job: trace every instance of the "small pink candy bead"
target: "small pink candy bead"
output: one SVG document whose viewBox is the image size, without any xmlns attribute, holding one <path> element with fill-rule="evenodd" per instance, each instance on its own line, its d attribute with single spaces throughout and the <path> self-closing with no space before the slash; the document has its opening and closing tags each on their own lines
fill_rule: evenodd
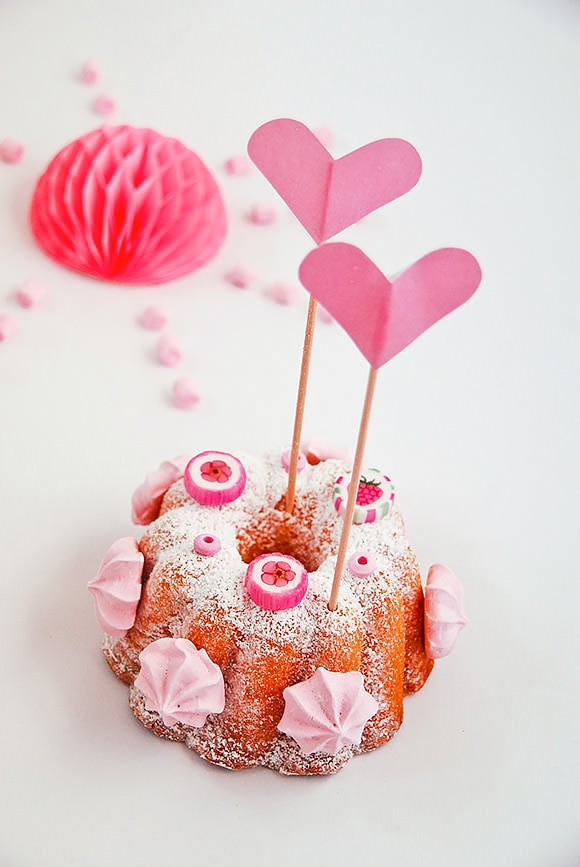
<svg viewBox="0 0 580 867">
<path fill-rule="evenodd" d="M 290 448 L 284 452 L 281 457 L 281 461 L 282 465 L 287 472 L 289 471 L 291 456 L 291 450 Z M 305 468 L 307 462 L 305 454 L 299 450 L 297 467 L 297 471 L 300 472 Z"/>
<path fill-rule="evenodd" d="M 182 360 L 182 352 L 176 340 L 168 334 L 163 334 L 158 340 L 156 348 L 156 356 L 160 364 L 171 367 L 176 365 Z"/>
<path fill-rule="evenodd" d="M 46 294 L 45 286 L 39 281 L 32 279 L 27 281 L 19 288 L 15 294 L 16 302 L 23 308 L 28 309 L 37 305 Z"/>
<path fill-rule="evenodd" d="M 0 160 L 5 163 L 10 164 L 16 164 L 21 160 L 24 154 L 24 146 L 16 140 L 11 138 L 6 138 L 0 141 Z"/>
<path fill-rule="evenodd" d="M 81 68 L 79 75 L 80 80 L 82 83 L 90 85 L 96 83 L 99 77 L 99 70 L 95 62 L 90 60 L 85 62 Z"/>
<path fill-rule="evenodd" d="M 238 265 L 231 269 L 225 276 L 225 278 L 229 283 L 238 288 L 244 289 L 249 287 L 257 278 L 256 272 L 243 265 Z"/>
<path fill-rule="evenodd" d="M 218 537 L 211 534 L 201 534 L 194 538 L 194 549 L 197 554 L 204 556 L 213 556 L 221 550 L 221 543 Z"/>
<path fill-rule="evenodd" d="M 226 160 L 224 164 L 224 169 L 228 175 L 243 175 L 248 173 L 252 164 L 248 157 L 244 154 L 236 155 Z"/>
<path fill-rule="evenodd" d="M 268 204 L 255 204 L 250 210 L 248 217 L 249 221 L 257 225 L 268 225 L 273 223 L 276 218 L 276 211 L 274 207 Z"/>
<path fill-rule="evenodd" d="M 375 571 L 376 567 L 376 561 L 373 555 L 364 551 L 357 551 L 352 554 L 348 561 L 348 567 L 352 575 L 361 578 L 366 577 Z"/>
<path fill-rule="evenodd" d="M 187 377 L 181 377 L 175 381 L 172 388 L 174 403 L 178 408 L 186 410 L 193 408 L 200 400 L 200 395 L 193 380 Z"/>
<path fill-rule="evenodd" d="M 140 319 L 141 324 L 145 329 L 154 331 L 163 329 L 162 328 L 166 325 L 168 317 L 164 310 L 158 306 L 153 305 L 146 308 L 143 312 Z"/>
<path fill-rule="evenodd" d="M 279 305 L 286 306 L 290 305 L 296 301 L 298 296 L 298 289 L 295 285 L 281 281 L 272 284 L 266 292 L 267 296 Z"/>
<path fill-rule="evenodd" d="M 0 314 L 0 342 L 7 340 L 16 332 L 16 320 L 10 314 Z"/>
<path fill-rule="evenodd" d="M 93 109 L 96 114 L 103 116 L 111 115 L 116 110 L 116 104 L 113 98 L 106 94 L 101 94 L 93 101 Z"/>
</svg>

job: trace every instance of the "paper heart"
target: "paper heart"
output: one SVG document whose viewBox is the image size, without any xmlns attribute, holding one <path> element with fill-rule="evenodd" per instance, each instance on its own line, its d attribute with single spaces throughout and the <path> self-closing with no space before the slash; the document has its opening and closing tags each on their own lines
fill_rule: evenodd
<svg viewBox="0 0 580 867">
<path fill-rule="evenodd" d="M 248 152 L 252 160 L 280 195 L 317 244 L 321 243 L 356 222 L 369 213 L 409 191 L 417 182 L 421 173 L 421 159 L 414 147 L 403 139 L 384 139 L 373 142 L 335 160 L 312 132 L 303 123 L 290 119 L 277 119 L 264 124 L 253 133 L 248 144 Z"/>
<path fill-rule="evenodd" d="M 379 368 L 408 345 L 432 325 L 469 299 L 481 282 L 481 270 L 477 261 L 469 252 L 456 248 L 444 248 L 427 254 L 390 282 L 370 259 L 357 247 L 343 243 L 330 243 L 315 249 L 304 258 L 299 270 L 300 280 L 310 294 L 326 308 L 351 337 L 373 368 Z"/>
</svg>

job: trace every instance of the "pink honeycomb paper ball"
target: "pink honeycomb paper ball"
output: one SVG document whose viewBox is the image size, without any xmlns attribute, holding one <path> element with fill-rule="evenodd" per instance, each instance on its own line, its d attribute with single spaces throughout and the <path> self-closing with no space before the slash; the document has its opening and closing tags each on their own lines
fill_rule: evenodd
<svg viewBox="0 0 580 867">
<path fill-rule="evenodd" d="M 44 251 L 62 265 L 100 279 L 129 284 L 160 284 L 183 276 L 205 264 L 218 251 L 226 232 L 226 214 L 220 191 L 212 175 L 198 156 L 178 140 L 165 137 L 152 130 L 121 126 L 106 126 L 90 132 L 63 148 L 53 159 L 37 183 L 30 207 L 30 222 L 33 234 Z"/>
</svg>

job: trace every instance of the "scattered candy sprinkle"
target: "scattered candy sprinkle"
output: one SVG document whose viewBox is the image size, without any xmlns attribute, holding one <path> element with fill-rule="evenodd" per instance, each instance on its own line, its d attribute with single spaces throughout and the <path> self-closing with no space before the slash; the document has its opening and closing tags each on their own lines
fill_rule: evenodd
<svg viewBox="0 0 580 867">
<path fill-rule="evenodd" d="M 15 298 L 18 304 L 23 308 L 28 309 L 37 305 L 46 294 L 46 288 L 40 281 L 32 279 L 25 282 L 15 293 Z"/>
<path fill-rule="evenodd" d="M 168 317 L 164 310 L 161 307 L 152 305 L 146 308 L 143 312 L 140 319 L 141 324 L 145 329 L 154 331 L 163 329 L 162 328 L 166 325 Z"/>
<path fill-rule="evenodd" d="M 224 164 L 224 170 L 231 175 L 243 175 L 249 172 L 252 164 L 249 158 L 244 154 L 240 154 L 227 159 Z"/>
<path fill-rule="evenodd" d="M 225 275 L 225 279 L 235 287 L 243 289 L 247 288 L 257 280 L 257 273 L 243 265 L 238 265 L 233 268 Z"/>
<path fill-rule="evenodd" d="M 280 281 L 273 284 L 266 290 L 266 295 L 279 305 L 290 305 L 296 301 L 298 296 L 298 289 L 295 285 Z"/>
<path fill-rule="evenodd" d="M 0 342 L 9 339 L 13 335 L 16 330 L 16 320 L 10 314 L 0 314 Z"/>
<path fill-rule="evenodd" d="M 0 141 L 0 160 L 8 164 L 15 164 L 21 161 L 24 154 L 24 146 L 16 140 L 11 138 L 6 138 Z"/>
<path fill-rule="evenodd" d="M 156 348 L 156 356 L 160 364 L 171 367 L 176 365 L 182 360 L 182 352 L 176 340 L 170 334 L 162 334 L 158 341 Z"/>
<path fill-rule="evenodd" d="M 85 84 L 90 85 L 96 83 L 99 78 L 99 69 L 94 61 L 89 60 L 84 63 L 79 74 L 80 81 Z"/>
<path fill-rule="evenodd" d="M 106 94 L 101 94 L 93 101 L 93 108 L 94 112 L 102 116 L 107 116 L 112 114 L 116 108 L 116 104 L 113 98 Z"/>
<path fill-rule="evenodd" d="M 273 223 L 276 218 L 276 210 L 272 205 L 266 204 L 254 204 L 248 214 L 248 220 L 257 225 L 268 225 Z"/>
<path fill-rule="evenodd" d="M 210 534 L 200 534 L 194 538 L 194 549 L 197 554 L 204 556 L 213 556 L 221 550 L 221 543 L 218 537 Z"/>
<path fill-rule="evenodd" d="M 200 395 L 193 380 L 187 377 L 182 377 L 175 381 L 172 389 L 174 402 L 177 407 L 181 409 L 191 409 L 200 401 Z"/>
</svg>

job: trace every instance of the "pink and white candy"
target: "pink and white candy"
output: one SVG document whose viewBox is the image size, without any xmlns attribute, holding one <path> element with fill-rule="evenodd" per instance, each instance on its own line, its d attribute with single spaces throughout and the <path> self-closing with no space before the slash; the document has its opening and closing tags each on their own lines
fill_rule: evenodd
<svg viewBox="0 0 580 867">
<path fill-rule="evenodd" d="M 200 399 L 200 393 L 194 381 L 189 377 L 180 377 L 174 383 L 172 387 L 173 401 L 178 408 L 185 410 L 189 410 L 199 403 Z"/>
<path fill-rule="evenodd" d="M 184 638 L 161 638 L 148 645 L 139 655 L 141 669 L 135 681 L 135 688 L 141 691 L 145 697 L 145 708 L 159 714 L 166 726 L 171 727 L 179 723 L 193 727 L 202 727 L 210 713 L 222 713 L 225 703 L 225 693 L 223 676 L 220 669 L 209 657 L 204 649 L 198 650 L 192 642 Z"/>
<path fill-rule="evenodd" d="M 390 479 L 379 470 L 375 468 L 368 468 L 361 471 L 353 519 L 353 523 L 358 524 L 375 522 L 387 516 L 392 508 L 394 501 L 394 487 Z M 344 474 L 338 477 L 333 488 L 333 500 L 335 509 L 340 516 L 345 513 L 351 479 L 352 471 L 347 469 Z"/>
<path fill-rule="evenodd" d="M 277 214 L 276 210 L 272 205 L 263 203 L 264 204 L 259 203 L 252 206 L 248 214 L 248 220 L 252 223 L 258 225 L 271 225 L 276 219 Z"/>
<path fill-rule="evenodd" d="M 140 319 L 141 324 L 145 329 L 153 331 L 161 330 L 166 325 L 168 318 L 164 309 L 156 305 L 151 305 L 144 309 Z"/>
<path fill-rule="evenodd" d="M 209 533 L 203 533 L 195 537 L 194 542 L 194 551 L 201 556 L 215 556 L 221 549 L 221 543 L 218 537 Z"/>
<path fill-rule="evenodd" d="M 374 572 L 376 568 L 376 559 L 371 553 L 364 551 L 355 551 L 348 560 L 348 566 L 349 570 L 353 576 L 359 578 L 366 577 Z"/>
<path fill-rule="evenodd" d="M 20 307 L 25 309 L 29 309 L 35 306 L 44 298 L 46 291 L 44 284 L 39 281 L 34 279 L 29 279 L 15 293 L 16 300 Z"/>
<path fill-rule="evenodd" d="M 7 164 L 15 164 L 21 161 L 24 154 L 24 147 L 22 143 L 12 138 L 6 138 L 0 141 L 0 161 L 1 161 Z"/>
<path fill-rule="evenodd" d="M 156 357 L 160 364 L 171 367 L 176 365 L 182 360 L 182 351 L 177 341 L 170 334 L 162 334 L 159 339 L 156 346 Z"/>
<path fill-rule="evenodd" d="M 239 459 L 228 453 L 216 451 L 205 451 L 192 458 L 185 469 L 184 480 L 185 487 L 190 496 L 202 505 L 213 506 L 220 506 L 236 500 L 243 492 L 246 482 L 246 474 L 244 466 Z"/>
<path fill-rule="evenodd" d="M 124 637 L 135 621 L 136 612 L 142 589 L 143 554 L 138 549 L 137 541 L 131 537 L 125 537 L 116 541 L 109 549 L 100 565 L 96 576 L 88 584 L 89 591 L 93 594 L 97 619 L 104 632 L 116 638 Z"/>
<path fill-rule="evenodd" d="M 281 464 L 288 473 L 289 469 L 291 460 L 291 447 L 282 454 L 281 459 Z M 298 456 L 297 468 L 297 472 L 301 472 L 305 468 L 307 464 L 306 455 L 301 451 L 299 451 Z"/>
<path fill-rule="evenodd" d="M 335 755 L 344 747 L 359 745 L 364 727 L 379 709 L 378 701 L 364 688 L 364 679 L 359 671 L 343 673 L 335 672 L 319 667 L 313 676 L 284 690 L 285 710 L 277 728 L 296 741 L 304 755 L 319 752 Z"/>
<path fill-rule="evenodd" d="M 305 595 L 308 585 L 308 576 L 303 564 L 288 555 L 275 553 L 261 555 L 254 559 L 248 566 L 244 583 L 247 591 L 253 602 L 262 608 L 271 611 L 285 610 L 297 606 Z"/>
<path fill-rule="evenodd" d="M 448 568 L 439 564 L 430 566 L 426 582 L 424 607 L 425 645 L 426 653 L 429 658 L 438 659 L 447 655 L 452 651 L 459 633 L 468 622 L 463 610 L 463 589 L 459 578 Z"/>
</svg>

